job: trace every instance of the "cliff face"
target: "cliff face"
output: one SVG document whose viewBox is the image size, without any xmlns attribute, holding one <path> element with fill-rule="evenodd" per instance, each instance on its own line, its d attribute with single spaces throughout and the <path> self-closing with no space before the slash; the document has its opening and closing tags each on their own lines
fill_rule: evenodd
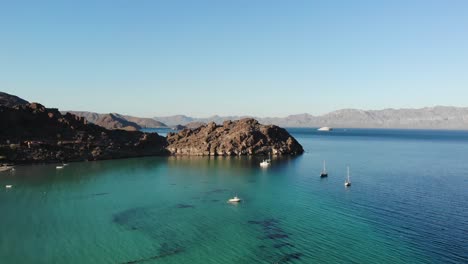
<svg viewBox="0 0 468 264">
<path fill-rule="evenodd" d="M 89 124 L 84 118 L 69 114 L 62 115 L 57 109 L 50 109 L 36 103 L 9 107 L 0 105 L 0 155 L 4 162 L 24 163 L 41 162 L 53 162 L 83 160 L 94 160 L 157 155 L 167 155 L 166 146 L 166 139 L 154 133 L 149 134 L 137 131 L 109 130 L 93 124 Z"/>
<path fill-rule="evenodd" d="M 167 148 L 172 155 L 226 156 L 241 155 L 266 155 L 270 153 L 274 155 L 297 155 L 303 153 L 303 148 L 285 129 L 272 125 L 267 126 L 259 124 L 256 120 L 248 118 L 236 121 L 225 121 L 222 126 L 217 125 L 213 122 L 195 129 L 185 129 L 177 133 L 169 133 L 167 137 L 168 144 Z"/>
</svg>

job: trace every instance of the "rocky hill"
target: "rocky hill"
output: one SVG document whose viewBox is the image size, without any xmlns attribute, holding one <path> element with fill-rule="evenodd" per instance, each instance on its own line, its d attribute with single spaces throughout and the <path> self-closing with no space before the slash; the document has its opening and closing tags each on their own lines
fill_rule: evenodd
<svg viewBox="0 0 468 264">
<path fill-rule="evenodd" d="M 120 116 L 110 113 L 112 114 L 104 114 L 100 115 L 94 124 L 98 125 L 111 130 L 117 129 L 129 131 L 136 131 L 142 128 L 134 122 L 127 121 L 126 119 L 120 117 Z"/>
<path fill-rule="evenodd" d="M 109 159 L 168 154 L 165 148 L 167 143 L 166 139 L 154 133 L 145 133 L 137 131 L 109 130 L 97 125 L 89 123 L 83 118 L 69 113 L 62 115 L 57 109 L 45 107 L 37 103 L 23 103 L 15 105 L 9 104 L 0 105 L 0 152 L 1 162 L 24 163 L 93 160 Z"/>
<path fill-rule="evenodd" d="M 93 112 L 81 111 L 63 111 L 64 114 L 68 112 L 78 116 L 83 117 L 89 122 L 102 126 L 108 129 L 121 129 L 125 130 L 132 131 L 138 130 L 142 128 L 163 128 L 168 127 L 163 123 L 158 121 L 151 118 L 143 118 L 125 115 L 123 115 L 116 113 L 102 114 Z"/>
<path fill-rule="evenodd" d="M 175 116 L 158 117 L 154 117 L 153 119 L 161 122 L 171 127 L 178 125 L 185 125 L 191 122 L 198 120 L 198 118 L 194 118 L 183 115 L 173 115 Z"/>
<path fill-rule="evenodd" d="M 243 119 L 236 121 L 226 121 L 221 125 L 217 125 L 213 122 L 195 129 L 185 129 L 177 133 L 169 133 L 167 137 L 168 144 L 167 148 L 171 154 L 176 155 L 222 156 L 247 155 L 266 155 L 270 153 L 274 155 L 297 155 L 303 153 L 303 148 L 285 129 L 272 125 L 265 126 L 260 124 L 255 119 Z"/>
</svg>

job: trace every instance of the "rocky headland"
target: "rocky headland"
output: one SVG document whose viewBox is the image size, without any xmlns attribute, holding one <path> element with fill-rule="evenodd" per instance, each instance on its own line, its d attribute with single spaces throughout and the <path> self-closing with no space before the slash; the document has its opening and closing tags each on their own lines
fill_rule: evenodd
<svg viewBox="0 0 468 264">
<path fill-rule="evenodd" d="M 219 156 L 256 155 L 267 155 L 270 153 L 273 155 L 297 155 L 303 153 L 303 148 L 285 129 L 272 125 L 262 125 L 254 119 L 247 118 L 235 121 L 226 121 L 221 125 L 217 125 L 213 122 L 199 127 L 195 129 L 185 129 L 177 133 L 168 133 L 167 138 L 168 145 L 167 149 L 173 155 Z"/>
<path fill-rule="evenodd" d="M 29 103 L 25 101 L 20 104 L 6 106 L 0 104 L 0 163 L 35 163 L 96 160 L 159 155 L 168 155 L 166 148 L 166 139 L 155 133 L 145 133 L 138 131 L 109 130 L 97 125 L 89 123 L 83 118 L 69 113 L 62 115 L 57 109 L 45 107 L 37 103 Z"/>
<path fill-rule="evenodd" d="M 169 133 L 167 137 L 160 136 L 156 133 L 146 133 L 139 131 L 129 131 L 120 129 L 120 124 L 128 124 L 121 120 L 110 129 L 88 122 L 85 118 L 69 113 L 63 114 L 58 109 L 46 107 L 38 103 L 30 103 L 16 96 L 0 93 L 0 163 L 39 163 L 110 159 L 149 156 L 184 155 L 197 155 L 222 156 L 245 155 L 297 155 L 303 153 L 302 147 L 285 129 L 272 125 L 265 126 L 260 124 L 254 119 L 244 119 L 236 121 L 227 121 L 220 125 L 213 123 L 205 124 L 193 129 L 187 128 L 177 133 Z M 108 124 L 112 124 L 113 120 L 120 117 L 111 114 Z"/>
</svg>

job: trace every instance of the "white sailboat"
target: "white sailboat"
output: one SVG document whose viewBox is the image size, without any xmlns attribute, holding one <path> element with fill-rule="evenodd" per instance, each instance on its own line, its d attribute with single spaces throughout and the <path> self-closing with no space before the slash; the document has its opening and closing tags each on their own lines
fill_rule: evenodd
<svg viewBox="0 0 468 264">
<path fill-rule="evenodd" d="M 351 184 L 349 172 L 349 165 L 347 168 L 347 179 L 345 181 L 344 185 L 347 187 L 351 186 Z"/>
<path fill-rule="evenodd" d="M 328 175 L 328 171 L 327 173 L 326 168 L 325 159 L 323 162 L 323 169 L 320 175 L 320 177 L 327 177 Z"/>
</svg>

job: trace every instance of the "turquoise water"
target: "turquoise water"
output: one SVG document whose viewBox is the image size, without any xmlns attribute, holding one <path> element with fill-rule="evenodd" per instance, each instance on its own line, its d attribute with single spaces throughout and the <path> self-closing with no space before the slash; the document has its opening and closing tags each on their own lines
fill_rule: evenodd
<svg viewBox="0 0 468 264">
<path fill-rule="evenodd" d="M 9 263 L 468 263 L 468 131 L 338 130 L 328 133 L 319 133 L 311 129 L 290 129 L 292 133 L 304 147 L 306 154 L 296 158 L 274 159 L 271 168 L 261 169 L 258 165 L 260 158 L 157 157 L 94 162 L 72 163 L 62 170 L 56 170 L 54 165 L 19 166 L 13 173 L 0 173 L 0 263 Z M 343 184 L 348 164 L 351 169 L 352 186 L 346 190 Z M 319 175 L 323 159 L 327 161 L 329 177 L 321 180 Z M 237 205 L 227 204 L 226 200 L 237 193 L 245 201 Z M 2 188 L 12 183 L 13 189 Z"/>
</svg>

